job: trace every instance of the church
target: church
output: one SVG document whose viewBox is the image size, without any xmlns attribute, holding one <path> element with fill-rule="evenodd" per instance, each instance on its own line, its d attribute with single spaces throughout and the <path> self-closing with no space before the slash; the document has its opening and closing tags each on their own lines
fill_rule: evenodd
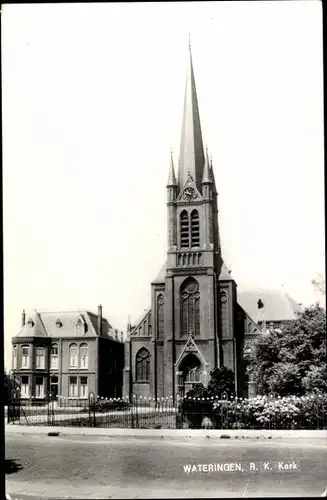
<svg viewBox="0 0 327 500">
<path fill-rule="evenodd" d="M 259 334 L 261 329 L 239 304 L 237 298 L 237 285 L 224 263 L 219 235 L 217 191 L 212 160 L 204 149 L 191 50 L 189 46 L 189 60 L 184 102 L 179 161 L 177 173 L 171 156 L 166 190 L 167 198 L 168 233 L 167 258 L 159 274 L 151 284 L 151 306 L 134 326 L 129 325 L 129 337 L 125 343 L 124 396 L 132 395 L 157 398 L 183 396 L 199 381 L 206 385 L 210 379 L 210 373 L 214 368 L 225 366 L 234 371 L 236 394 L 246 397 L 249 392 L 243 355 L 247 326 L 251 323 L 251 334 Z"/>
</svg>

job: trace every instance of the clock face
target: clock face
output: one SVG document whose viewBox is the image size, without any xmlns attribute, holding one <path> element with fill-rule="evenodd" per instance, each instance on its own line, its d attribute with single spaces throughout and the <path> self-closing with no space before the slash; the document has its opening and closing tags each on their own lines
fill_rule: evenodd
<svg viewBox="0 0 327 500">
<path fill-rule="evenodd" d="M 189 200 L 197 198 L 196 197 L 196 193 L 193 187 L 186 187 L 184 190 L 183 195 L 183 199 Z"/>
</svg>

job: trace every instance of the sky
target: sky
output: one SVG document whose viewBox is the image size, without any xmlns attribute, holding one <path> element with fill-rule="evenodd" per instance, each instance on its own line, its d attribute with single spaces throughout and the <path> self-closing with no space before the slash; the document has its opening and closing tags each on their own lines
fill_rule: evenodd
<svg viewBox="0 0 327 500">
<path fill-rule="evenodd" d="M 171 148 L 177 169 L 188 52 L 188 37 L 190 32 L 203 138 L 212 156 L 218 193 L 219 217 L 223 257 L 240 289 L 282 288 L 298 302 L 309 305 L 319 299 L 311 283 L 318 273 L 325 273 L 322 13 L 321 2 L 309 1 L 242 2 L 34 4 L 2 5 L 3 204 L 4 220 L 4 297 L 5 365 L 11 367 L 11 338 L 20 330 L 21 310 L 53 311 L 86 309 L 96 312 L 98 304 L 103 304 L 103 313 L 115 328 L 125 329 L 130 314 L 132 322 L 150 305 L 150 284 L 164 263 L 167 248 L 166 189 Z"/>
</svg>

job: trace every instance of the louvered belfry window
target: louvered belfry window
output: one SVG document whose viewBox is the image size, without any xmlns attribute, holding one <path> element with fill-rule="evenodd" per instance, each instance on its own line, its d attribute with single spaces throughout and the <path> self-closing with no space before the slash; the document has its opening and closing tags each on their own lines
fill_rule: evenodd
<svg viewBox="0 0 327 500">
<path fill-rule="evenodd" d="M 187 336 L 191 334 L 195 336 L 200 336 L 200 299 L 199 286 L 197 281 L 193 278 L 188 278 L 183 284 L 181 288 L 181 333 L 183 336 Z"/>
<path fill-rule="evenodd" d="M 191 214 L 191 246 L 194 247 L 199 247 L 200 245 L 200 231 L 199 218 L 199 214 L 197 210 L 193 210 Z"/>
<path fill-rule="evenodd" d="M 181 247 L 188 248 L 189 246 L 189 217 L 187 211 L 184 210 L 181 214 L 180 216 L 180 220 L 181 224 L 180 225 L 181 243 Z"/>
</svg>

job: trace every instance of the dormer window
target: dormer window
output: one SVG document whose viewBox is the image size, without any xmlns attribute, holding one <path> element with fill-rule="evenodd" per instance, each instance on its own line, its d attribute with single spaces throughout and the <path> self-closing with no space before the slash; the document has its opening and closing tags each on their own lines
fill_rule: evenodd
<svg viewBox="0 0 327 500">
<path fill-rule="evenodd" d="M 27 322 L 28 327 L 32 328 L 34 325 L 34 320 L 33 322 L 32 318 L 29 318 Z"/>
<path fill-rule="evenodd" d="M 79 336 L 84 334 L 85 333 L 84 328 L 83 322 L 82 322 L 81 318 L 78 318 L 78 319 L 75 326 L 76 335 Z"/>
<path fill-rule="evenodd" d="M 56 324 L 57 328 L 61 328 L 62 327 L 62 323 L 60 319 L 59 318 L 56 320 Z"/>
</svg>

